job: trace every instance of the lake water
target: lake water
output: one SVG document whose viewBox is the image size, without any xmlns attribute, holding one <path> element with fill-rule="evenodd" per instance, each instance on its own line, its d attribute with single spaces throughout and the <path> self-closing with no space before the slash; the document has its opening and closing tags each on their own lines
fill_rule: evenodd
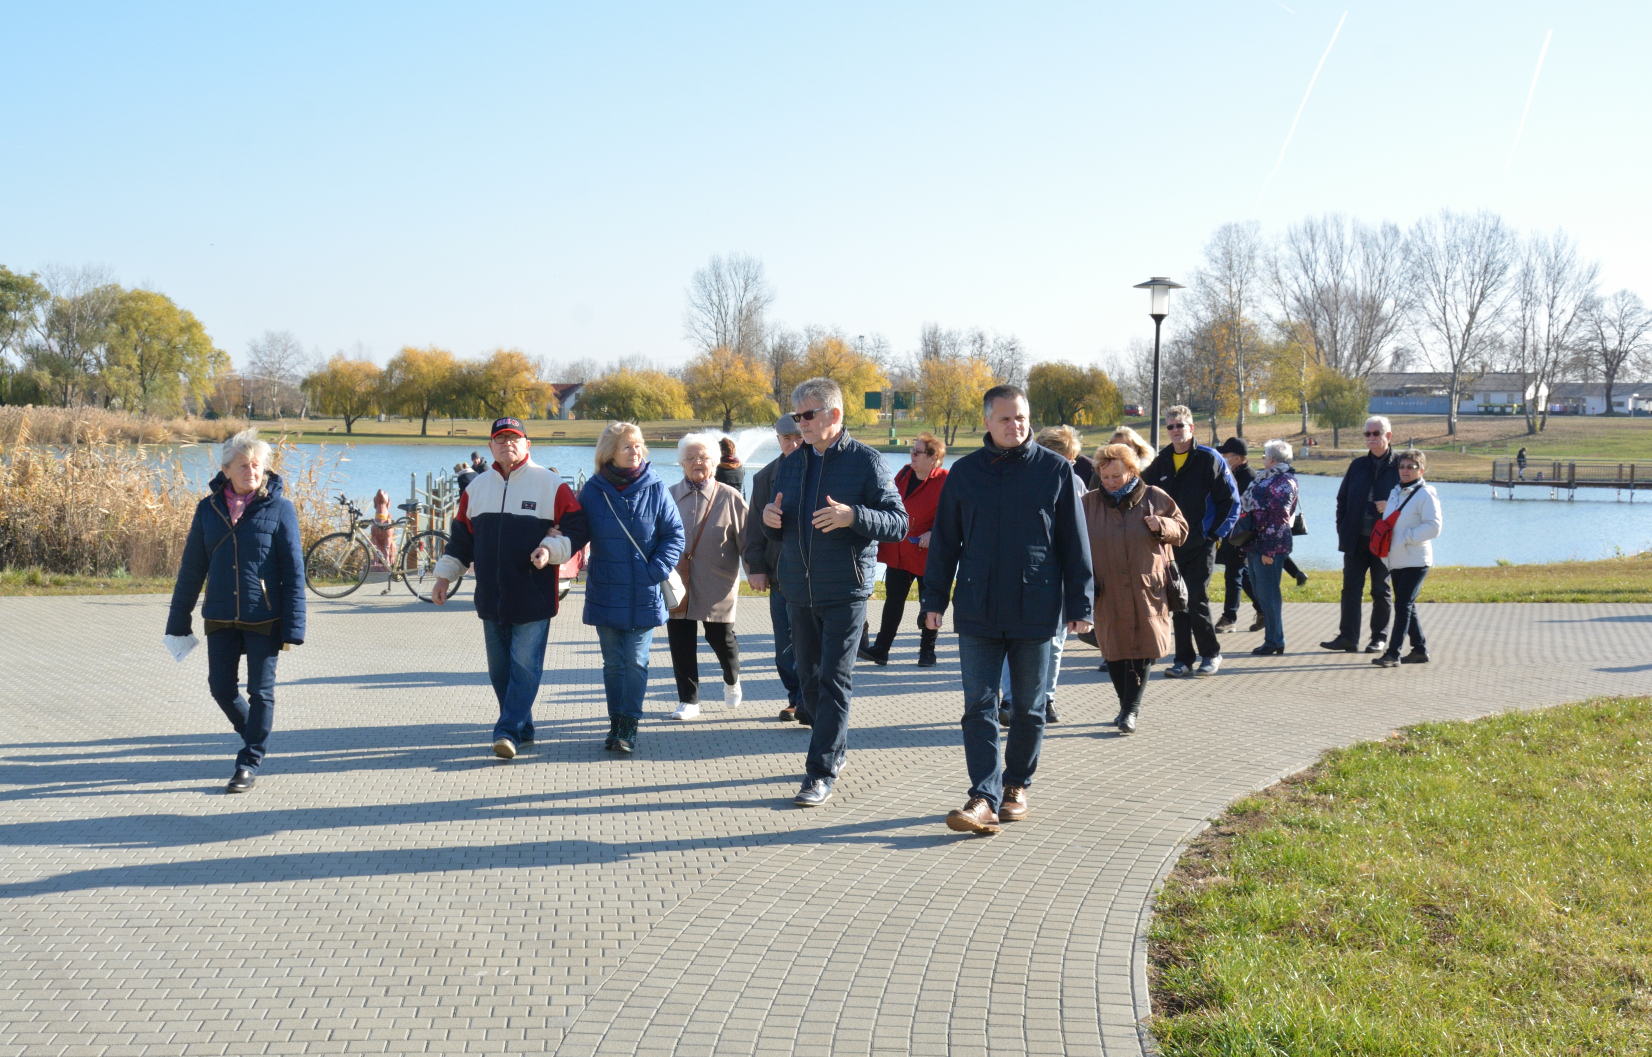
<svg viewBox="0 0 1652 1057">
<path fill-rule="evenodd" d="M 1592 559 L 1652 549 L 1652 491 L 1634 503 L 1614 501 L 1612 491 L 1580 489 L 1577 501 L 1549 500 L 1536 488 L 1520 499 L 1492 499 L 1489 485 L 1437 483 L 1444 514 L 1444 530 L 1434 549 L 1438 564 L 1490 566 L 1500 559 L 1521 564 L 1572 559 Z M 396 504 L 405 501 L 411 474 L 422 489 L 426 474 L 451 469 L 455 463 L 464 462 L 475 447 L 428 444 L 379 445 L 298 445 L 302 457 L 335 469 L 335 487 L 363 504 L 382 486 Z M 1342 565 L 1332 528 L 1338 479 L 1304 474 L 1298 478 L 1309 535 L 1296 538 L 1295 558 L 1304 568 L 1337 569 Z M 594 447 L 535 444 L 534 460 L 576 480 L 594 473 Z M 215 450 L 198 445 L 174 449 L 191 475 L 205 482 Z M 760 439 L 746 435 L 751 450 L 747 459 L 748 476 L 779 453 L 771 434 Z M 663 446 L 653 452 L 655 470 L 670 484 L 682 479 L 673 449 Z M 893 469 L 906 460 L 886 454 Z M 949 466 L 958 456 L 947 456 Z"/>
</svg>

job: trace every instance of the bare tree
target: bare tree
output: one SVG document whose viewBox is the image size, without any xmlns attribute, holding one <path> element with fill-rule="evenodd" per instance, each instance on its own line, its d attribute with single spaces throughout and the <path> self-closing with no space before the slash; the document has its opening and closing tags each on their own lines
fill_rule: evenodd
<svg viewBox="0 0 1652 1057">
<path fill-rule="evenodd" d="M 792 371 L 794 365 L 803 359 L 808 340 L 796 332 L 776 327 L 768 336 L 763 359 L 765 367 L 770 377 L 775 401 L 783 410 L 791 407 L 790 394 L 785 384 Z"/>
<path fill-rule="evenodd" d="M 279 404 L 288 396 L 298 394 L 298 382 L 307 372 L 311 358 L 297 338 L 290 331 L 266 331 L 263 336 L 248 342 L 248 367 L 242 377 L 256 380 L 266 415 L 270 413 L 272 403 Z"/>
<path fill-rule="evenodd" d="M 1098 358 L 1109 376 L 1118 387 L 1124 402 L 1150 405 L 1153 374 L 1153 343 L 1144 337 L 1136 336 L 1131 338 L 1124 349 L 1102 348 Z"/>
<path fill-rule="evenodd" d="M 55 265 L 43 269 L 42 281 L 49 295 L 44 311 L 35 318 L 38 341 L 29 349 L 29 357 L 63 407 L 88 395 L 102 366 L 103 354 L 111 322 L 123 292 L 107 269 L 96 266 L 71 267 Z"/>
<path fill-rule="evenodd" d="M 1450 375 L 1448 390 L 1448 434 L 1457 434 L 1459 395 L 1494 345 L 1513 286 L 1518 246 L 1516 237 L 1499 216 L 1485 211 L 1470 215 L 1444 209 L 1438 217 L 1419 220 L 1408 235 L 1407 253 L 1416 302 L 1412 325 L 1422 351 L 1437 370 Z"/>
<path fill-rule="evenodd" d="M 1236 435 L 1243 437 L 1247 397 L 1260 370 L 1259 343 L 1249 340 L 1250 317 L 1259 311 L 1262 282 L 1262 246 L 1258 223 L 1252 222 L 1223 224 L 1205 246 L 1205 266 L 1194 276 L 1194 295 L 1200 300 L 1208 330 L 1207 340 L 1195 341 L 1191 347 L 1196 351 L 1223 344 L 1224 375 L 1233 388 Z"/>
<path fill-rule="evenodd" d="M 1639 296 L 1627 289 L 1617 291 L 1608 297 L 1592 299 L 1587 307 L 1586 321 L 1580 351 L 1593 370 L 1600 372 L 1604 385 L 1605 407 L 1609 414 L 1613 409 L 1613 389 L 1623 371 L 1643 367 L 1652 351 L 1652 316 Z"/>
<path fill-rule="evenodd" d="M 1404 237 L 1397 226 L 1387 222 L 1373 227 L 1334 213 L 1307 219 L 1289 229 L 1272 261 L 1272 279 L 1285 319 L 1280 328 L 1289 331 L 1295 324 L 1307 327 L 1317 357 L 1325 366 L 1351 377 L 1365 376 L 1393 358 L 1396 340 L 1402 335 L 1411 298 Z"/>
<path fill-rule="evenodd" d="M 707 266 L 695 272 L 687 293 L 687 305 L 684 318 L 685 335 L 704 351 L 725 346 L 743 356 L 755 359 L 761 356 L 765 334 L 764 315 L 775 296 L 765 277 L 762 262 L 757 258 L 735 254 L 728 257 L 713 256 Z"/>
<path fill-rule="evenodd" d="M 1515 281 L 1513 299 L 1516 318 L 1504 342 L 1504 369 L 1521 376 L 1523 393 L 1530 391 L 1531 399 L 1523 399 L 1528 435 L 1546 428 L 1548 402 L 1544 395 L 1562 379 L 1584 326 L 1586 310 L 1593 299 L 1599 266 L 1580 257 L 1576 245 L 1561 231 L 1550 237 L 1534 236 L 1526 245 Z"/>
</svg>

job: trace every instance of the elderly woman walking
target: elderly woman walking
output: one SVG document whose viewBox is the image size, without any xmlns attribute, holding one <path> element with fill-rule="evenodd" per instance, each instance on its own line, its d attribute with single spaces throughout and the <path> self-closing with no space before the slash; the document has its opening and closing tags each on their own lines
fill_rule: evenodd
<svg viewBox="0 0 1652 1057">
<path fill-rule="evenodd" d="M 1387 498 L 1385 519 L 1392 527 L 1389 551 L 1384 561 L 1389 571 L 1394 597 L 1393 625 L 1385 652 L 1372 661 L 1382 667 L 1430 662 L 1425 636 L 1416 615 L 1416 603 L 1422 584 L 1433 562 L 1432 541 L 1442 532 L 1443 520 L 1439 498 L 1435 489 L 1424 480 L 1427 458 L 1424 452 L 1414 448 L 1398 452 L 1398 467 L 1400 484 L 1394 487 Z M 1409 635 L 1411 650 L 1401 657 L 1402 642 Z"/>
<path fill-rule="evenodd" d="M 664 483 L 651 468 L 640 428 L 629 422 L 610 423 L 598 440 L 595 456 L 597 470 L 582 489 L 578 501 L 587 514 L 591 541 L 583 622 L 596 627 L 603 659 L 603 677 L 611 725 L 604 749 L 630 754 L 634 751 L 647 686 L 649 658 L 654 629 L 668 620 L 659 584 L 670 578 L 684 549 L 683 523 Z"/>
<path fill-rule="evenodd" d="M 1153 662 L 1173 650 L 1174 640 L 1167 586 L 1173 548 L 1187 537 L 1188 523 L 1169 494 L 1140 480 L 1141 460 L 1136 448 L 1123 442 L 1104 446 L 1096 455 L 1097 488 L 1082 497 L 1096 581 L 1095 635 L 1121 708 L 1114 722 L 1121 733 L 1134 733 L 1145 687 Z"/>
<path fill-rule="evenodd" d="M 1241 498 L 1240 519 L 1235 528 L 1247 528 L 1254 534 L 1244 546 L 1248 575 L 1255 604 L 1264 620 L 1264 642 L 1251 653 L 1261 656 L 1284 654 L 1285 640 L 1282 619 L 1281 575 L 1293 545 L 1291 526 L 1298 507 L 1298 486 L 1291 465 L 1293 450 L 1288 442 L 1278 439 L 1266 441 L 1264 466 Z"/>
<path fill-rule="evenodd" d="M 734 629 L 743 533 L 747 514 L 746 502 L 738 488 L 712 479 L 716 440 L 713 436 L 689 434 L 679 444 L 679 460 L 685 477 L 669 489 L 684 527 L 687 544 L 677 567 L 687 590 L 681 606 L 671 612 L 666 624 L 679 703 L 671 718 L 684 721 L 699 717 L 699 668 L 697 652 L 697 623 L 704 627 L 704 634 L 723 671 L 723 704 L 731 709 L 740 705 L 743 692 L 739 680 L 739 649 Z"/>
<path fill-rule="evenodd" d="M 878 544 L 877 559 L 886 565 L 885 582 L 886 595 L 877 639 L 858 653 L 860 657 L 881 666 L 887 665 L 910 590 L 916 585 L 916 596 L 921 596 L 930 540 L 939 497 L 949 471 L 942 466 L 946 450 L 944 442 L 928 431 L 919 433 L 912 441 L 908 465 L 896 472 L 894 482 L 907 511 L 910 525 L 903 540 Z M 937 665 L 936 646 L 939 632 L 924 627 L 920 614 L 918 625 L 920 636 L 917 666 L 930 667 Z"/>
<path fill-rule="evenodd" d="M 207 640 L 210 692 L 243 742 L 226 793 L 242 793 L 253 787 L 273 726 L 275 674 L 279 652 L 304 641 L 306 614 L 299 523 L 294 505 L 282 496 L 281 477 L 269 471 L 271 445 L 259 439 L 254 429 L 233 435 L 222 447 L 221 467 L 195 511 L 178 574 L 165 633 L 168 646 L 179 660 L 197 643 L 192 633 L 192 613 L 204 584 L 206 593 L 201 612 Z M 246 696 L 240 693 L 240 660 L 247 658 Z"/>
</svg>

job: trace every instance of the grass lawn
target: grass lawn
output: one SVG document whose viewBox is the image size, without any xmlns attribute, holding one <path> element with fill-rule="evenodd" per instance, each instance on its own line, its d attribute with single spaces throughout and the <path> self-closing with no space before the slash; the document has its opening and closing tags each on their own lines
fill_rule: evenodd
<svg viewBox="0 0 1652 1057">
<path fill-rule="evenodd" d="M 171 593 L 173 585 L 173 577 L 148 577 L 140 578 L 127 575 L 93 576 L 47 572 L 37 568 L 15 569 L 0 569 L 0 596 L 80 595 L 91 594 L 107 595 L 124 594 Z"/>
<path fill-rule="evenodd" d="M 1429 724 L 1397 732 L 1390 740 L 1331 751 L 1316 767 L 1231 807 L 1185 854 L 1159 897 L 1150 942 L 1153 1029 L 1166 1055 L 1646 1054 L 1652 1044 L 1652 698 L 1597 701 L 1464 723 Z"/>
</svg>

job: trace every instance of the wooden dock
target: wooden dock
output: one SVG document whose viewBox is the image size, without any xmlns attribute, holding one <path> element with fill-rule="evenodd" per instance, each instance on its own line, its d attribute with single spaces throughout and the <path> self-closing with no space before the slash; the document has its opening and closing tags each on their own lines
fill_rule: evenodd
<svg viewBox="0 0 1652 1057">
<path fill-rule="evenodd" d="M 1500 488 L 1508 489 L 1508 498 L 1513 499 L 1516 488 L 1548 488 L 1552 499 L 1574 499 L 1579 488 L 1615 489 L 1620 500 L 1626 495 L 1632 503 L 1637 487 L 1644 490 L 1652 486 L 1652 464 L 1582 460 L 1529 460 L 1523 469 L 1514 458 L 1499 458 L 1494 460 L 1490 483 L 1494 499 Z"/>
</svg>

